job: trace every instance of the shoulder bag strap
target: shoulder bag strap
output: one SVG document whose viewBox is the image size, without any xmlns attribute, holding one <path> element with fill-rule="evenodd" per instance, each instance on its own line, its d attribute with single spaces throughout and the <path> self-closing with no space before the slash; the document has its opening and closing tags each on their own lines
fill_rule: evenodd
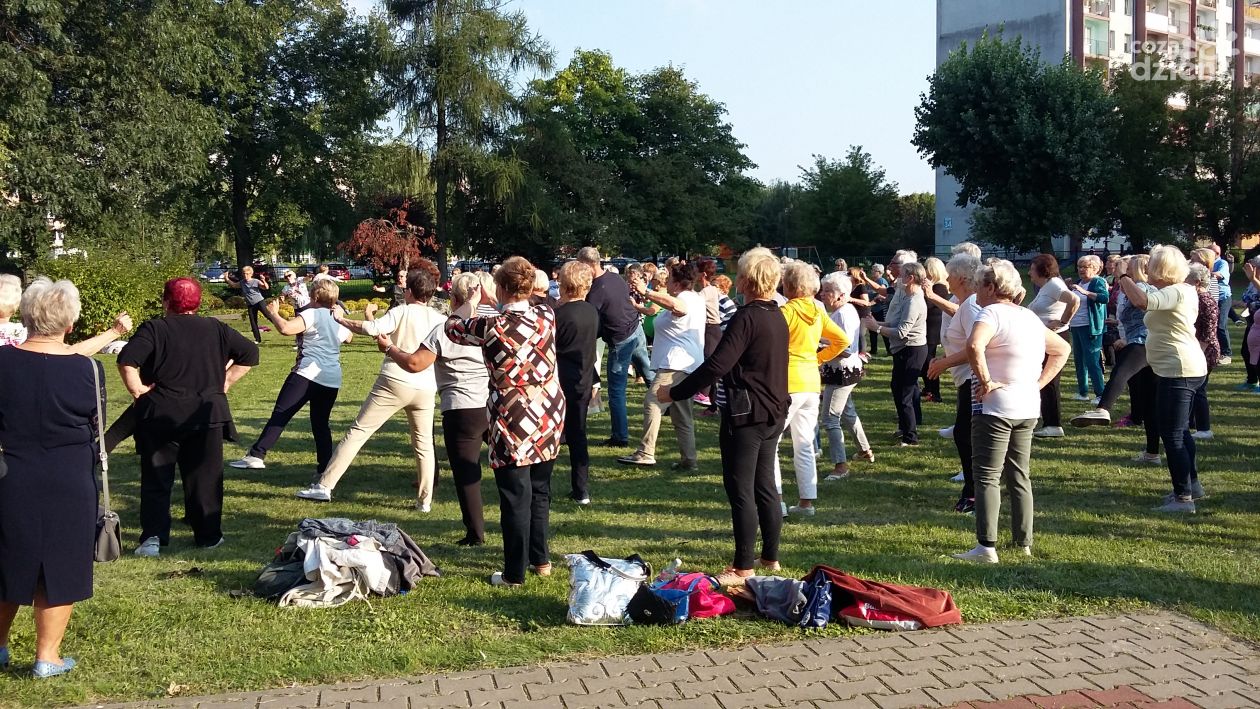
<svg viewBox="0 0 1260 709">
<path fill-rule="evenodd" d="M 109 480 L 108 475 L 109 457 L 104 444 L 103 423 L 103 404 L 101 396 L 100 376 L 97 361 L 89 357 L 89 361 L 94 383 L 94 393 L 96 400 L 96 440 L 98 447 L 98 454 L 101 467 L 101 472 L 103 495 L 103 501 L 106 511 L 112 511 L 110 496 Z"/>
</svg>

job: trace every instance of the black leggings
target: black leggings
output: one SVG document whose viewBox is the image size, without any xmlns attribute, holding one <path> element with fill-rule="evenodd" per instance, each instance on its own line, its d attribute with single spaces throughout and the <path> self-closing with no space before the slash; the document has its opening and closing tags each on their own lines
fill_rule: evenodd
<svg viewBox="0 0 1260 709">
<path fill-rule="evenodd" d="M 258 322 L 259 314 L 264 311 L 265 304 L 265 300 L 255 304 L 247 304 L 247 314 L 253 336 L 257 343 L 262 343 L 261 333 Z"/>
<path fill-rule="evenodd" d="M 928 344 L 928 353 L 921 371 L 921 376 L 923 380 L 922 394 L 925 396 L 931 396 L 935 402 L 942 402 L 940 378 L 929 378 L 928 373 L 929 366 L 931 362 L 936 356 L 938 345 L 934 344 Z"/>
<path fill-rule="evenodd" d="M 1146 348 L 1144 344 L 1129 344 L 1117 351 L 1115 363 L 1100 400 L 1099 408 L 1110 411 L 1135 374 L 1148 366 L 1146 354 Z"/>
<path fill-rule="evenodd" d="M 898 420 L 898 427 L 901 432 L 901 440 L 906 443 L 918 443 L 917 425 L 921 418 L 920 395 L 918 380 L 929 351 L 926 345 L 904 347 L 893 354 L 893 368 L 890 386 Z"/>
<path fill-rule="evenodd" d="M 957 400 L 955 416 L 953 438 L 959 457 L 964 478 L 961 497 L 974 499 L 973 455 L 972 436 L 972 386 L 969 379 L 957 388 Z"/>
<path fill-rule="evenodd" d="M 317 475 L 322 474 L 332 456 L 333 446 L 329 418 L 340 389 L 323 386 L 294 373 L 290 373 L 282 385 L 271 415 L 257 441 L 249 451 L 249 455 L 262 459 L 266 457 L 267 453 L 278 441 L 289 421 L 308 403 L 312 433 L 315 441 L 317 456 Z"/>
<path fill-rule="evenodd" d="M 499 468 L 494 471 L 500 499 L 501 523 L 504 548 L 503 580 L 512 583 L 524 583 L 527 564 L 540 565 L 549 564 L 549 520 L 550 484 L 554 460 L 526 466 Z"/>
<path fill-rule="evenodd" d="M 587 432 L 587 420 L 591 389 L 587 388 L 584 392 L 564 390 L 566 401 L 566 415 L 564 433 L 564 440 L 569 450 L 569 457 L 571 469 L 571 499 L 578 500 L 589 498 L 589 454 Z"/>
<path fill-rule="evenodd" d="M 778 441 L 783 429 L 783 422 L 760 423 L 737 427 L 733 426 L 727 413 L 723 410 L 719 438 L 723 472 L 723 483 L 731 508 L 735 542 L 733 568 L 745 570 L 754 568 L 756 538 L 759 527 L 762 535 L 761 560 L 777 562 L 782 524 L 781 497 L 776 488 L 774 470 Z"/>
<path fill-rule="evenodd" d="M 1062 423 L 1061 412 L 1061 381 L 1062 369 L 1040 391 L 1040 405 L 1042 425 L 1048 427 L 1061 427 Z M 1061 333 L 1057 333 L 1070 344 L 1070 340 Z M 1046 361 L 1043 359 L 1043 368 Z"/>
<path fill-rule="evenodd" d="M 483 507 L 480 487 L 482 476 L 480 458 L 484 437 L 488 428 L 487 410 L 483 407 L 451 410 L 442 412 L 444 444 L 452 472 L 463 524 L 466 530 L 467 539 L 483 542 L 485 536 Z"/>
</svg>

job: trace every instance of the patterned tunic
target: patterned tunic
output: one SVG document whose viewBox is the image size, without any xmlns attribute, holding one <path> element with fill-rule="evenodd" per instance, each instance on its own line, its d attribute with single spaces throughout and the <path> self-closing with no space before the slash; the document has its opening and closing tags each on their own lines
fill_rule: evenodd
<svg viewBox="0 0 1260 709">
<path fill-rule="evenodd" d="M 553 460 L 558 456 L 567 406 L 559 382 L 556 363 L 554 311 L 547 305 L 529 306 L 523 303 L 493 316 L 481 316 L 466 320 L 454 316 L 446 322 L 446 334 L 454 343 L 482 348 L 491 383 L 489 405 L 491 410 L 490 461 L 492 468 L 525 466 Z"/>
</svg>

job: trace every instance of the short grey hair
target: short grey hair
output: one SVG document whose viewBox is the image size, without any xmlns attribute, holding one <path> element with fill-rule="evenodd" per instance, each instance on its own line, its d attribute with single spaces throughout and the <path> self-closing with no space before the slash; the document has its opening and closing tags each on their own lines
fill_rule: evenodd
<svg viewBox="0 0 1260 709">
<path fill-rule="evenodd" d="M 469 299 L 473 290 L 481 282 L 475 273 L 465 272 L 456 276 L 453 280 L 451 286 L 451 293 L 454 299 L 460 304 L 466 303 Z"/>
<path fill-rule="evenodd" d="M 962 254 L 970 255 L 979 260 L 982 256 L 981 248 L 977 244 L 968 241 L 959 243 L 952 247 L 951 252 L 951 256 Z"/>
<path fill-rule="evenodd" d="M 820 293 L 832 290 L 845 294 L 849 294 L 852 290 L 852 282 L 849 277 L 840 273 L 832 273 L 822 279 L 820 287 Z"/>
<path fill-rule="evenodd" d="M 576 259 L 591 266 L 598 266 L 602 263 L 599 251 L 594 247 L 588 246 L 580 249 L 577 254 Z"/>
<path fill-rule="evenodd" d="M 874 263 L 871 267 L 872 273 L 882 273 L 886 270 L 884 265 L 879 263 Z"/>
<path fill-rule="evenodd" d="M 21 281 L 17 276 L 9 274 L 0 274 L 0 318 L 6 319 L 12 316 L 20 304 L 22 293 Z"/>
<path fill-rule="evenodd" d="M 953 255 L 945 267 L 948 276 L 960 280 L 969 290 L 974 291 L 979 287 L 979 271 L 982 265 L 980 259 L 976 256 L 966 252 L 958 252 Z"/>
<path fill-rule="evenodd" d="M 979 283 L 983 285 L 992 286 L 997 296 L 1008 300 L 1016 300 L 1024 291 L 1022 279 L 1014 264 L 1008 260 L 993 258 L 979 269 Z"/>
<path fill-rule="evenodd" d="M 81 308 L 80 296 L 77 288 L 70 280 L 61 280 L 54 282 L 48 278 L 41 276 L 29 285 L 21 297 L 20 304 L 23 324 L 31 333 L 46 336 L 56 336 L 64 333 L 73 326 L 80 316 Z"/>
<path fill-rule="evenodd" d="M 913 282 L 921 285 L 926 279 L 927 274 L 924 266 L 916 261 L 907 261 L 900 265 L 902 277 L 909 277 Z"/>
<path fill-rule="evenodd" d="M 1185 282 L 1198 288 L 1208 288 L 1212 278 L 1211 274 L 1207 267 L 1200 263 L 1196 262 L 1189 265 L 1189 271 Z"/>
<path fill-rule="evenodd" d="M 891 262 L 894 265 L 904 265 L 910 263 L 914 263 L 918 261 L 918 256 L 916 252 L 912 250 L 898 250 L 895 254 Z"/>
<path fill-rule="evenodd" d="M 801 261 L 794 261 L 784 265 L 782 281 L 785 295 L 790 293 L 797 297 L 812 297 L 817 294 L 820 287 L 818 272 L 810 265 Z"/>
</svg>

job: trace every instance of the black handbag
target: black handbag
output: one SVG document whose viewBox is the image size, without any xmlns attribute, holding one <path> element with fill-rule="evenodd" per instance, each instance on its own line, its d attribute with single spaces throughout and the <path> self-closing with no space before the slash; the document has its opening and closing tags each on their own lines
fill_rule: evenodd
<svg viewBox="0 0 1260 709">
<path fill-rule="evenodd" d="M 103 422 L 104 410 L 97 361 L 89 359 L 93 377 L 96 400 L 96 439 L 101 470 L 103 498 L 102 504 L 98 506 L 98 514 L 96 536 L 94 548 L 94 561 L 103 563 L 117 560 L 121 555 L 121 536 L 120 519 L 111 507 L 108 473 L 108 463 L 109 457 L 104 443 Z"/>
<path fill-rule="evenodd" d="M 626 613 L 634 624 L 653 625 L 675 624 L 686 621 L 689 592 L 672 590 L 666 591 L 652 589 L 647 583 L 641 584 L 627 606 Z"/>
</svg>

